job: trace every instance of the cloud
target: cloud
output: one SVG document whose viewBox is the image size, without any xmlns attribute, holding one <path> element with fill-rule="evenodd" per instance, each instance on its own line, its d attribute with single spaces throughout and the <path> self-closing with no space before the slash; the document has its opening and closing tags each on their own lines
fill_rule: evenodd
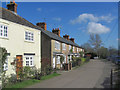
<svg viewBox="0 0 120 90">
<path fill-rule="evenodd" d="M 42 11 L 42 8 L 37 8 L 37 11 Z"/>
<path fill-rule="evenodd" d="M 109 32 L 111 30 L 109 28 L 105 26 L 100 23 L 93 22 L 89 22 L 87 28 L 87 29 L 89 33 L 97 34 L 101 34 Z"/>
<path fill-rule="evenodd" d="M 61 18 L 57 17 L 52 19 L 56 21 L 61 21 Z"/>
<path fill-rule="evenodd" d="M 120 41 L 120 39 L 118 38 L 115 40 Z"/>
<path fill-rule="evenodd" d="M 112 14 L 106 15 L 108 16 L 103 16 L 97 17 L 92 14 L 84 13 L 80 15 L 75 19 L 74 20 L 70 20 L 70 23 L 73 24 L 77 24 L 77 23 L 81 24 L 82 22 L 86 23 L 89 22 L 93 22 L 104 21 L 109 23 L 115 18 L 110 15 Z"/>
<path fill-rule="evenodd" d="M 105 21 L 109 23 L 112 22 L 113 19 L 114 21 L 115 17 L 112 17 L 110 13 L 108 16 L 103 16 L 99 17 L 100 22 L 101 21 Z"/>
</svg>

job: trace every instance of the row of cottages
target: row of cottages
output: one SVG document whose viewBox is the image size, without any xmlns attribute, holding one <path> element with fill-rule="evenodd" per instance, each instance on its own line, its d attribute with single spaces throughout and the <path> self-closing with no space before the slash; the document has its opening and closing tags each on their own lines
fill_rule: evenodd
<svg viewBox="0 0 120 90">
<path fill-rule="evenodd" d="M 73 56 L 73 55 L 78 57 L 80 56 L 79 53 L 80 51 L 84 51 L 81 47 L 74 42 L 74 38 L 69 39 L 69 35 L 65 35 L 62 37 L 60 37 L 60 32 L 59 28 L 53 29 L 52 32 L 48 31 L 46 27 L 46 23 L 38 23 L 35 25 L 34 25 L 28 21 L 18 15 L 17 14 L 17 4 L 14 2 L 10 2 L 7 6 L 8 9 L 2 8 L 1 6 L 0 11 L 0 47 L 3 47 L 7 49 L 8 55 L 6 62 L 7 62 L 4 66 L 4 70 L 6 70 L 6 74 L 9 75 L 12 73 L 17 73 L 18 75 L 19 68 L 21 68 L 24 66 L 28 66 L 33 67 L 34 65 L 37 69 L 41 69 L 42 65 L 41 62 L 42 62 L 46 59 L 50 61 L 49 65 L 50 64 L 53 68 L 59 68 L 61 67 L 60 62 L 60 57 L 61 55 L 65 57 L 64 59 L 64 63 L 68 64 L 70 60 L 72 60 L 71 56 Z M 16 65 L 17 67 L 15 71 L 14 69 L 15 59 L 16 61 Z M 70 51 L 73 50 L 73 52 Z"/>
</svg>

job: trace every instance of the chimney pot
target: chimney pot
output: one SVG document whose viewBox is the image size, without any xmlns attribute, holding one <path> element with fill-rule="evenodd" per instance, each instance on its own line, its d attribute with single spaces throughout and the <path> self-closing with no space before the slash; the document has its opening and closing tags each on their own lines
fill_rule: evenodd
<svg viewBox="0 0 120 90">
<path fill-rule="evenodd" d="M 54 30 L 54 27 L 52 31 L 55 35 L 56 33 L 60 38 L 60 32 L 59 28 L 55 28 Z"/>
<path fill-rule="evenodd" d="M 36 24 L 38 26 L 42 28 L 46 31 L 47 30 L 47 26 L 45 22 L 40 22 Z"/>
<path fill-rule="evenodd" d="M 74 38 L 70 38 L 70 39 L 74 44 Z"/>
<path fill-rule="evenodd" d="M 16 5 L 15 1 L 10 1 L 9 5 L 8 3 L 7 6 L 8 10 L 12 11 L 16 13 L 17 13 L 17 3 Z"/>
<path fill-rule="evenodd" d="M 69 34 L 68 36 L 67 34 L 63 36 L 65 39 L 69 40 Z"/>
</svg>

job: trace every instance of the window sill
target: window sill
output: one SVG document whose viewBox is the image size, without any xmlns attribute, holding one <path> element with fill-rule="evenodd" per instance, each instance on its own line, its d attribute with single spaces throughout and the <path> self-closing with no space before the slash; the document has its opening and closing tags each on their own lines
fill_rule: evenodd
<svg viewBox="0 0 120 90">
<path fill-rule="evenodd" d="M 29 41 L 25 40 L 25 42 L 32 43 L 34 43 L 34 41 Z"/>
<path fill-rule="evenodd" d="M 2 39 L 10 40 L 9 39 L 8 37 L 0 37 Z"/>
<path fill-rule="evenodd" d="M 56 49 L 55 47 L 55 50 L 59 50 L 61 49 Z"/>
</svg>

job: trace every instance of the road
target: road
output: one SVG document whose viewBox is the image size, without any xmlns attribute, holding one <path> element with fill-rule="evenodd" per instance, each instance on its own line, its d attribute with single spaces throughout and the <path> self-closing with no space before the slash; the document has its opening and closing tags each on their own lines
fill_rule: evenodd
<svg viewBox="0 0 120 90">
<path fill-rule="evenodd" d="M 114 65 L 110 62 L 104 62 L 100 60 L 89 60 L 91 61 L 78 68 L 70 71 L 68 72 L 62 72 L 62 75 L 58 76 L 48 80 L 46 80 L 40 83 L 33 85 L 29 87 L 26 88 L 109 88 L 110 84 L 110 74 L 111 68 L 114 68 Z"/>
</svg>

